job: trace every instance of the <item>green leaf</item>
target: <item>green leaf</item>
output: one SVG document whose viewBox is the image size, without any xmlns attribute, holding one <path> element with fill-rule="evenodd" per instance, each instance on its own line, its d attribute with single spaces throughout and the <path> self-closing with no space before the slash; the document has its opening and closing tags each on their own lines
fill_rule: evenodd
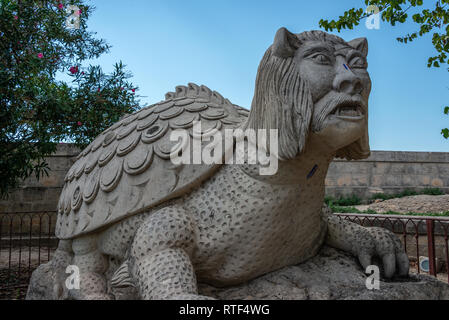
<svg viewBox="0 0 449 320">
<path fill-rule="evenodd" d="M 447 128 L 443 129 L 442 129 L 441 133 L 445 139 L 448 139 L 449 137 L 449 129 Z"/>
</svg>

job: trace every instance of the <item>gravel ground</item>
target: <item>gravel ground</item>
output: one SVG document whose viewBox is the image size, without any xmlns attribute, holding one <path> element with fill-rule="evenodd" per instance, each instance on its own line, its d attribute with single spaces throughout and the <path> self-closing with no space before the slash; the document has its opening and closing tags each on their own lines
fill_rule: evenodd
<svg viewBox="0 0 449 320">
<path fill-rule="evenodd" d="M 0 285 L 7 283 L 9 287 L 8 288 L 0 289 L 0 300 L 21 300 L 25 299 L 29 277 L 28 272 L 25 272 L 21 269 L 19 274 L 19 269 L 14 267 L 9 272 L 8 269 L 0 269 Z M 32 271 L 38 266 L 34 266 L 31 270 Z"/>
<path fill-rule="evenodd" d="M 410 261 L 410 268 L 409 273 L 412 274 L 418 274 L 417 263 L 413 261 Z M 448 283 L 448 277 L 447 273 L 443 272 L 441 272 L 437 274 L 437 279 L 446 283 Z M 431 275 L 430 274 L 426 272 L 420 271 L 421 274 Z"/>
<path fill-rule="evenodd" d="M 38 265 L 48 261 L 48 249 L 42 247 L 39 254 L 39 248 L 35 247 L 30 248 L 28 247 L 22 247 L 22 249 L 16 248 L 11 248 L 11 257 L 9 254 L 9 249 L 4 249 L 0 250 L 0 269 L 4 269 L 9 267 L 9 262 L 13 266 L 19 267 L 19 260 L 22 269 L 25 268 L 25 270 L 29 266 Z M 50 258 L 52 255 L 55 249 L 50 249 Z M 11 262 L 8 261 L 11 260 Z"/>
<path fill-rule="evenodd" d="M 449 195 L 441 195 L 437 196 L 429 195 L 418 195 L 414 196 L 409 196 L 401 198 L 397 198 L 374 203 L 367 205 L 361 205 L 354 207 L 361 211 L 369 209 L 373 210 L 379 213 L 383 213 L 389 211 L 393 211 L 403 213 L 405 214 L 410 212 L 421 213 L 441 213 L 449 211 Z"/>
<path fill-rule="evenodd" d="M 26 295 L 27 287 L 31 273 L 38 265 L 47 261 L 48 257 L 48 250 L 42 247 L 39 255 L 39 248 L 34 247 L 30 249 L 29 247 L 23 247 L 22 249 L 16 248 L 11 248 L 11 257 L 9 254 L 9 249 L 4 249 L 0 250 L 0 300 L 23 300 Z M 55 250 L 50 250 L 50 257 L 54 251 Z M 9 265 L 11 265 L 11 269 L 9 269 Z M 19 260 L 20 262 L 20 269 L 19 266 Z"/>
</svg>

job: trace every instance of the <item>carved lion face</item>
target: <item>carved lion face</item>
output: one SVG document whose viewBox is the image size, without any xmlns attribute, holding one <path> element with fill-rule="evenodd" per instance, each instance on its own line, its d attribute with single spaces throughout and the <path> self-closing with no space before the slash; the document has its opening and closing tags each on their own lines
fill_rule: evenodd
<svg viewBox="0 0 449 320">
<path fill-rule="evenodd" d="M 371 89 L 371 82 L 367 69 L 366 59 L 368 48 L 366 38 L 361 38 L 347 42 L 337 36 L 320 31 L 312 31 L 294 34 L 282 27 L 276 34 L 273 45 L 268 49 L 259 67 L 255 93 L 248 127 L 278 128 L 280 132 L 280 154 L 285 158 L 293 158 L 299 155 L 307 144 L 313 144 L 314 148 L 320 148 L 325 152 L 352 159 L 366 158 L 370 152 L 368 138 L 368 100 Z"/>
<path fill-rule="evenodd" d="M 314 106 L 312 116 L 310 140 L 321 145 L 332 152 L 348 146 L 364 136 L 367 129 L 368 99 L 371 88 L 371 81 L 367 70 L 366 51 L 367 46 L 366 39 L 357 39 L 351 43 L 331 45 L 322 41 L 305 41 L 297 50 L 294 57 L 296 64 L 303 79 L 308 82 Z"/>
</svg>

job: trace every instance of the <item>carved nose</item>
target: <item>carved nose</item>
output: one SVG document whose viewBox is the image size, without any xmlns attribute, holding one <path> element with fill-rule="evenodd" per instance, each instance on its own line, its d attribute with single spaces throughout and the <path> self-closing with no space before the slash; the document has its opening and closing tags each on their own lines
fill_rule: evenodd
<svg viewBox="0 0 449 320">
<path fill-rule="evenodd" d="M 334 90 L 352 95 L 359 94 L 363 91 L 364 87 L 360 78 L 354 74 L 351 70 L 345 70 L 341 73 L 337 74 L 334 80 L 333 84 Z"/>
</svg>

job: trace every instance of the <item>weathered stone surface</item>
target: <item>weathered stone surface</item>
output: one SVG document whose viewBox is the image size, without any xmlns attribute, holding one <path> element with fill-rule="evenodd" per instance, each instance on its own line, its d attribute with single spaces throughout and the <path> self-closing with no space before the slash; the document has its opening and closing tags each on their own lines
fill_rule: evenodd
<svg viewBox="0 0 449 320">
<path fill-rule="evenodd" d="M 26 300 L 54 300 L 55 298 L 53 285 L 54 273 L 54 268 L 50 265 L 52 264 L 48 263 L 40 265 L 38 269 L 34 271 L 30 280 L 29 287 L 27 293 Z"/>
<path fill-rule="evenodd" d="M 212 296 L 218 299 L 226 300 L 231 299 L 263 299 L 304 300 L 350 300 L 354 299 L 367 300 L 428 300 L 449 299 L 449 285 L 430 276 L 422 275 L 411 275 L 406 278 L 381 279 L 379 290 L 368 290 L 365 284 L 367 277 L 354 257 L 344 252 L 328 247 L 323 247 L 317 256 L 302 264 L 286 267 L 268 274 L 236 287 L 224 288 L 215 288 L 204 284 L 200 285 L 200 292 L 205 295 Z"/>
</svg>

